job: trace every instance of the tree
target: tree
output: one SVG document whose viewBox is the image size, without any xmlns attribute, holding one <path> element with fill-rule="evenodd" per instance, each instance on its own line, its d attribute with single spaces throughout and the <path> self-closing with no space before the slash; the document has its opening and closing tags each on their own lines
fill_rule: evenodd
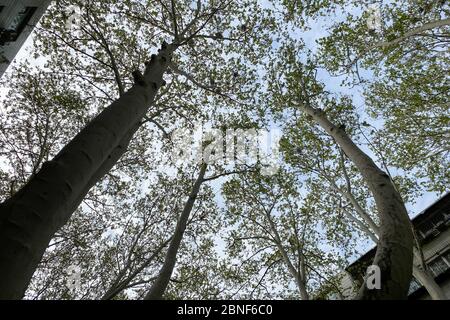
<svg viewBox="0 0 450 320">
<path fill-rule="evenodd" d="M 65 223 L 91 187 L 108 171 L 125 151 L 140 119 L 145 115 L 147 108 L 154 100 L 158 88 L 162 83 L 162 77 L 175 46 L 164 45 L 148 66 L 141 82 L 136 84 L 126 93 L 107 108 L 87 126 L 51 161 L 45 163 L 40 171 L 19 191 L 12 197 L 2 204 L 1 213 L 1 241 L 2 245 L 1 258 L 2 287 L 2 298 L 20 298 L 25 290 L 37 264 L 54 233 Z"/>
<path fill-rule="evenodd" d="M 440 1 L 393 1 L 380 7 L 382 18 L 382 31 L 370 32 L 367 26 L 368 13 L 360 15 L 348 14 L 345 20 L 334 24 L 329 35 L 319 40 L 321 65 L 335 75 L 339 74 L 350 77 L 349 81 L 362 85 L 363 93 L 370 121 L 383 122 L 383 127 L 373 129 L 373 138 L 383 145 L 386 160 L 391 165 L 408 172 L 421 179 L 422 190 L 444 193 L 449 179 L 445 169 L 448 165 L 448 149 L 445 144 L 448 139 L 448 119 L 445 115 L 448 102 L 448 85 L 444 79 L 449 62 L 445 49 L 448 45 L 448 31 L 450 22 L 448 5 Z"/>
<path fill-rule="evenodd" d="M 381 155 L 380 161 L 385 168 L 392 166 L 403 173 L 403 182 L 409 181 L 403 185 L 402 192 L 403 199 L 413 201 L 416 196 L 425 190 L 443 193 L 446 189 L 448 178 L 445 168 L 448 161 L 448 148 L 444 147 L 447 134 L 447 120 L 444 115 L 448 99 L 445 94 L 445 82 L 442 77 L 449 63 L 444 49 L 448 44 L 447 37 L 449 21 L 447 4 L 439 1 L 431 2 L 414 1 L 408 2 L 395 1 L 380 6 L 382 21 L 380 30 L 369 30 L 367 22 L 369 18 L 366 3 L 358 4 L 363 10 L 363 14 L 347 11 L 344 21 L 335 23 L 330 29 L 331 33 L 319 40 L 319 52 L 316 56 L 323 67 L 336 76 L 346 79 L 351 83 L 362 86 L 366 105 L 360 106 L 367 110 L 372 119 L 383 122 L 383 126 L 373 125 L 364 120 L 359 129 L 376 155 Z M 419 281 L 427 286 L 433 299 L 443 297 L 432 277 L 428 276 Z M 414 264 L 415 274 L 426 271 L 426 267 L 419 271 Z M 327 10 L 336 4 L 325 5 L 321 10 Z M 415 254 L 418 265 L 425 265 L 417 257 L 421 255 Z M 394 177 L 398 183 L 400 177 Z M 421 184 L 424 188 L 419 187 L 417 181 Z M 353 1 L 346 1 L 349 5 Z M 359 212 L 363 211 L 359 205 Z M 411 176 L 406 178 L 410 171 Z M 307 16 L 315 14 L 310 12 Z"/>
<path fill-rule="evenodd" d="M 161 15 L 165 18 L 166 13 L 172 18 L 169 28 L 154 23 L 166 32 L 174 39 L 172 43 L 163 43 L 157 54 L 149 58 L 143 75 L 137 69 L 133 71 L 134 84 L 125 92 L 123 82 L 111 49 L 105 41 L 106 38 L 97 31 L 92 21 L 98 25 L 107 24 L 106 15 L 101 19 L 97 16 L 107 9 L 107 13 L 123 6 L 115 3 L 109 8 L 105 2 L 99 5 L 89 4 L 84 7 L 87 26 L 92 27 L 92 38 L 106 53 L 110 61 L 106 64 L 102 59 L 103 55 L 94 55 L 93 59 L 113 71 L 120 96 L 97 116 L 50 161 L 46 162 L 38 173 L 16 194 L 1 205 L 1 251 L 2 291 L 2 298 L 21 298 L 30 279 L 52 236 L 70 217 L 90 188 L 108 172 L 127 149 L 131 139 L 139 127 L 149 108 L 154 102 L 158 91 L 164 84 L 163 75 L 168 68 L 174 52 L 183 45 L 191 44 L 197 38 L 203 39 L 209 36 L 200 33 L 214 16 L 228 6 L 228 2 L 213 4 L 208 8 L 198 5 L 194 11 L 190 23 L 182 19 L 178 20 L 176 10 L 187 11 L 185 6 L 176 7 L 173 1 L 168 8 L 162 3 Z M 56 8 L 53 15 L 62 15 Z M 130 7 L 142 5 L 137 1 Z M 63 42 L 71 47 L 70 43 L 62 38 Z M 124 35 L 115 30 L 116 35 Z M 78 50 L 72 44 L 72 50 Z"/>
<path fill-rule="evenodd" d="M 35 175 L 41 167 L 43 162 L 48 161 L 66 141 L 66 137 L 75 134 L 88 120 L 88 112 L 84 107 L 83 100 L 78 92 L 70 89 L 56 77 L 46 78 L 35 70 L 30 70 L 22 65 L 14 69 L 15 77 L 15 85 L 9 89 L 7 97 L 3 104 L 5 108 L 0 117 L 1 143 L 1 156 L 4 161 L 1 170 L 1 201 L 11 196 L 27 182 L 30 176 Z M 5 83 L 11 79 L 4 79 Z"/>
<path fill-rule="evenodd" d="M 322 286 L 330 286 L 333 292 L 340 294 L 338 286 L 332 279 L 342 267 L 345 260 L 340 256 L 338 248 L 333 248 L 324 235 L 321 218 L 317 213 L 308 195 L 304 197 L 300 191 L 301 185 L 290 172 L 283 169 L 273 176 L 263 176 L 257 173 L 246 174 L 228 181 L 224 186 L 228 214 L 228 257 L 241 262 L 237 264 L 240 286 L 233 294 L 248 298 L 266 298 L 287 297 L 291 299 L 300 298 L 304 301 L 315 297 Z"/>
<path fill-rule="evenodd" d="M 283 147 L 286 157 L 286 161 L 293 166 L 300 175 L 312 175 L 311 179 L 306 183 L 310 186 L 310 193 L 318 198 L 315 208 L 325 207 L 323 215 L 338 208 L 344 211 L 342 215 L 336 219 L 341 220 L 346 220 L 349 225 L 353 225 L 353 228 L 362 232 L 362 237 L 369 238 L 376 244 L 379 238 L 380 230 L 375 207 L 371 202 L 370 192 L 361 181 L 362 179 L 356 167 L 351 165 L 342 151 L 336 144 L 334 140 L 327 137 L 309 127 L 304 128 L 301 119 L 296 119 L 298 126 L 292 126 L 290 131 L 286 133 Z M 413 274 L 420 283 L 424 285 L 430 295 L 434 299 L 445 299 L 445 295 L 427 268 L 422 256 L 420 244 L 415 236 Z M 398 191 L 402 193 L 408 190 L 409 182 L 396 176 L 392 177 L 387 166 L 386 170 Z M 358 122 L 350 121 L 348 116 L 346 123 L 346 130 L 353 133 L 358 132 L 358 128 L 352 128 Z M 352 231 L 335 228 L 333 233 L 340 233 L 345 238 L 351 237 Z M 298 142 L 301 138 L 303 145 L 315 146 L 313 150 L 310 146 L 308 154 L 298 151 L 304 148 L 298 146 Z M 338 237 L 334 240 L 339 243 L 345 241 Z M 342 112 L 339 120 L 343 123 L 344 112 Z M 336 226 L 336 221 L 330 221 L 331 226 Z M 330 194 L 328 198 L 320 197 L 324 194 Z M 350 109 L 350 114 L 355 111 Z M 326 147 L 328 152 L 323 152 Z M 323 159 L 321 162 L 316 159 Z"/>
<path fill-rule="evenodd" d="M 297 59 L 296 50 L 289 46 L 284 53 L 285 66 L 278 66 L 287 90 L 277 92 L 282 95 L 286 95 L 288 105 L 305 113 L 329 135 L 333 138 L 345 154 L 354 164 L 358 169 L 374 197 L 380 222 L 380 230 L 381 236 L 378 243 L 377 252 L 373 264 L 378 266 L 381 271 L 381 290 L 368 290 L 364 284 L 361 288 L 359 299 L 405 299 L 411 281 L 413 237 L 408 215 L 403 200 L 388 175 L 376 165 L 374 161 L 355 144 L 346 132 L 343 126 L 338 126 L 329 120 L 325 111 L 317 106 L 321 104 L 320 99 L 323 95 L 323 86 L 314 79 L 315 67 L 310 64 L 302 65 Z M 281 70 L 286 70 L 283 74 Z"/>
<path fill-rule="evenodd" d="M 412 2 L 396 1 L 380 6 L 384 17 L 389 17 L 381 32 L 367 27 L 366 1 L 236 1 L 108 0 L 102 1 L 60 0 L 52 5 L 34 34 L 35 67 L 28 61 L 13 69 L 3 83 L 9 89 L 0 108 L 1 201 L 0 210 L 0 298 L 20 298 L 32 278 L 24 297 L 34 299 L 189 299 L 250 298 L 321 299 L 333 294 L 343 297 L 338 286 L 340 270 L 363 250 L 369 238 L 379 244 L 376 261 L 382 268 L 383 291 L 378 295 L 362 291 L 362 298 L 401 298 L 405 294 L 412 271 L 436 298 L 439 290 L 427 276 L 417 243 L 414 256 L 411 226 L 403 204 L 414 201 L 425 189 L 441 192 L 446 188 L 447 131 L 445 70 L 449 60 L 443 55 L 447 31 L 446 6 L 419 1 L 421 17 L 406 12 L 417 9 Z M 203 122 L 221 130 L 283 127 L 281 171 L 269 177 L 258 171 L 262 163 L 251 166 L 241 163 L 235 170 L 222 160 L 208 166 L 195 162 L 174 163 L 172 149 L 177 143 L 172 133 L 181 128 L 192 129 Z M 309 43 L 308 29 L 332 16 L 340 17 L 317 46 L 307 47 L 298 37 Z M 66 9 L 72 5 L 81 7 L 81 22 L 68 29 Z M 328 74 L 343 73 L 337 80 L 345 80 L 338 88 Z M 80 271 L 75 280 L 68 273 Z"/>
<path fill-rule="evenodd" d="M 169 245 L 163 265 L 157 277 L 149 291 L 144 298 L 147 300 L 152 300 L 161 299 L 170 280 L 176 261 L 177 253 L 180 246 L 187 223 L 202 183 L 203 183 L 207 167 L 208 166 L 202 163 L 198 177 L 193 186 L 191 192 L 178 220 L 175 230 Z"/>
</svg>

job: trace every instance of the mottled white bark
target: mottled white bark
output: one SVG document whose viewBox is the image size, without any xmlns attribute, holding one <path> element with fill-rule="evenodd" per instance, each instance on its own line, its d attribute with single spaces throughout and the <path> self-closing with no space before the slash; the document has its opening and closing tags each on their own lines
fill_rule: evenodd
<svg viewBox="0 0 450 320">
<path fill-rule="evenodd" d="M 165 44 L 158 54 L 154 56 L 147 66 L 144 75 L 140 75 L 136 84 L 97 116 L 50 161 L 44 164 L 39 172 L 19 191 L 12 197 L 0 205 L 0 299 L 18 299 L 22 298 L 32 276 L 49 242 L 56 231 L 66 223 L 87 192 L 115 163 L 125 151 L 131 136 L 153 102 L 158 89 L 163 83 L 163 77 L 175 46 Z"/>
<path fill-rule="evenodd" d="M 380 238 L 373 264 L 379 266 L 381 273 L 381 289 L 368 289 L 366 285 L 362 286 L 358 295 L 358 299 L 406 299 L 412 275 L 413 255 L 413 236 L 407 211 L 401 198 L 388 175 L 379 168 L 349 137 L 343 129 L 336 126 L 328 119 L 322 110 L 314 108 L 307 104 L 303 104 L 299 106 L 310 116 L 332 137 L 358 169 L 373 194 L 380 219 Z"/>
<path fill-rule="evenodd" d="M 378 244 L 378 240 L 380 235 L 380 229 L 365 210 L 361 207 L 356 199 L 353 195 L 350 186 L 350 180 L 347 174 L 346 170 L 344 170 L 345 179 L 347 180 L 348 190 L 345 191 L 338 187 L 335 182 L 325 172 L 326 179 L 330 182 L 333 189 L 343 195 L 354 207 L 359 216 L 369 225 L 370 229 L 361 221 L 351 213 L 345 211 L 346 216 L 358 225 L 358 227 L 370 237 L 375 244 Z M 415 236 L 415 244 L 413 250 L 414 255 L 413 274 L 414 278 L 423 285 L 433 300 L 439 300 L 446 299 L 446 296 L 442 289 L 436 282 L 430 271 L 426 269 L 426 265 L 421 252 L 420 244 Z M 414 228 L 411 222 L 411 228 Z M 344 166 L 343 161 L 342 164 Z"/>
</svg>

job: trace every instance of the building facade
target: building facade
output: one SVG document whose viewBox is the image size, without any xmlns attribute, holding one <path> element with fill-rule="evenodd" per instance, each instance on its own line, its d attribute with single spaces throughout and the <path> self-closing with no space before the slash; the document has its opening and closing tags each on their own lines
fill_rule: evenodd
<svg viewBox="0 0 450 320">
<path fill-rule="evenodd" d="M 37 23 L 44 13 L 51 1 L 49 0 L 0 0 L 0 77 L 2 76 L 26 40 Z"/>
<path fill-rule="evenodd" d="M 429 270 L 434 277 L 438 285 L 442 288 L 448 299 L 450 299 L 450 193 L 448 193 L 414 218 L 412 220 L 418 240 L 421 245 L 425 262 Z M 362 285 L 364 276 L 368 266 L 372 263 L 376 250 L 376 246 L 357 260 L 348 266 L 342 274 L 339 280 L 343 298 L 350 299 L 354 297 L 358 289 Z M 426 290 L 417 280 L 413 279 L 411 283 L 408 295 L 408 299 L 413 300 L 426 300 L 431 298 Z"/>
</svg>

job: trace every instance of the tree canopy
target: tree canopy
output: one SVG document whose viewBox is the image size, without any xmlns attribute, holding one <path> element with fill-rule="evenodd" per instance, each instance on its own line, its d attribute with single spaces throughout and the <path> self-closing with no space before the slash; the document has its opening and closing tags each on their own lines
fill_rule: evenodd
<svg viewBox="0 0 450 320">
<path fill-rule="evenodd" d="M 445 1 L 392 1 L 378 6 L 380 28 L 371 28 L 371 1 L 129 0 L 82 1 L 61 0 L 53 2 L 35 29 L 26 56 L 15 60 L 1 80 L 0 140 L 0 273 L 6 279 L 17 272 L 23 275 L 20 284 L 0 278 L 0 298 L 53 299 L 346 299 L 355 297 L 363 299 L 405 298 L 413 275 L 435 298 L 445 298 L 430 278 L 409 220 L 419 211 L 419 201 L 449 192 L 449 86 L 448 82 L 449 6 Z M 374 244 L 378 245 L 374 263 L 381 267 L 385 289 L 375 294 L 355 285 L 348 294 L 342 287 L 343 270 Z M 79 8 L 80 15 L 70 25 L 72 8 Z M 182 158 L 180 153 L 195 152 L 198 158 Z M 273 153 L 258 153 L 264 146 Z M 179 139 L 191 139 L 182 147 Z"/>
</svg>

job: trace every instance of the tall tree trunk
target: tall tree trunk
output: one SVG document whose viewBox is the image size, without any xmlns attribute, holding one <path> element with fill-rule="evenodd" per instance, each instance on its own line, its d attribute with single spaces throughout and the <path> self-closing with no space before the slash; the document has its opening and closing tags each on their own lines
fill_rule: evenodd
<svg viewBox="0 0 450 320">
<path fill-rule="evenodd" d="M 313 108 L 308 103 L 299 106 L 310 116 L 332 137 L 358 169 L 373 194 L 380 219 L 380 236 L 373 264 L 379 267 L 381 272 L 381 289 L 368 289 L 364 282 L 358 295 L 358 299 L 406 299 L 412 275 L 413 255 L 413 236 L 408 215 L 401 197 L 387 174 L 380 169 L 349 137 L 344 130 L 330 122 L 322 110 Z"/>
<path fill-rule="evenodd" d="M 157 300 L 161 299 L 166 289 L 176 263 L 178 251 L 181 243 L 188 220 L 201 186 L 203 182 L 207 167 L 206 163 L 201 165 L 198 177 L 193 186 L 188 199 L 179 218 L 171 241 L 162 267 L 160 270 L 157 278 L 144 298 L 146 300 Z"/>
<path fill-rule="evenodd" d="M 164 44 L 158 55 L 154 56 L 147 66 L 144 75 L 135 72 L 136 83 L 131 89 L 106 108 L 66 145 L 51 161 L 44 163 L 40 171 L 22 187 L 20 191 L 0 205 L 0 299 L 18 299 L 22 298 L 32 276 L 54 233 L 65 224 L 88 191 L 115 163 L 126 150 L 129 140 L 152 103 L 159 88 L 163 83 L 163 76 L 176 46 Z"/>
<path fill-rule="evenodd" d="M 416 236 L 414 236 L 414 241 L 415 244 L 413 248 L 414 257 L 413 270 L 413 277 L 423 285 L 433 300 L 441 300 L 446 299 L 446 295 L 440 286 L 436 282 L 434 278 L 426 268 L 426 266 L 420 246 L 420 244 Z M 377 245 L 380 233 L 379 228 L 371 218 L 369 214 L 361 207 L 353 195 L 350 191 L 345 192 L 340 189 L 331 178 L 327 177 L 332 186 L 335 191 L 340 193 L 352 203 L 358 213 L 372 229 L 371 230 L 357 218 L 345 210 L 344 212 L 348 218 L 357 224 L 361 231 L 365 232 L 372 240 Z M 414 227 L 412 223 L 410 223 L 414 235 Z M 347 175 L 345 179 L 348 179 Z"/>
<path fill-rule="evenodd" d="M 447 299 L 445 294 L 441 287 L 437 284 L 434 278 L 430 273 L 429 270 L 424 270 L 421 266 L 425 266 L 425 265 L 417 247 L 417 246 L 421 245 L 417 242 L 413 249 L 414 254 L 413 271 L 413 275 L 416 280 L 425 287 L 430 296 L 434 300 L 443 300 Z M 378 237 L 379 231 L 374 233 L 370 230 L 360 221 L 351 214 L 346 214 L 349 218 L 359 225 L 360 229 L 363 231 L 372 239 L 374 243 L 378 245 Z"/>
<path fill-rule="evenodd" d="M 433 300 L 446 300 L 447 298 L 445 294 L 441 288 L 436 282 L 433 276 L 430 275 L 429 272 L 423 270 L 419 267 L 415 265 L 413 267 L 413 275 L 425 288 Z"/>
<path fill-rule="evenodd" d="M 306 266 L 305 257 L 303 253 L 304 252 L 301 252 L 299 257 L 300 261 L 300 267 L 298 272 L 298 276 L 297 285 L 299 289 L 300 293 L 300 296 L 302 300 L 309 300 L 309 295 L 306 289 Z"/>
</svg>

